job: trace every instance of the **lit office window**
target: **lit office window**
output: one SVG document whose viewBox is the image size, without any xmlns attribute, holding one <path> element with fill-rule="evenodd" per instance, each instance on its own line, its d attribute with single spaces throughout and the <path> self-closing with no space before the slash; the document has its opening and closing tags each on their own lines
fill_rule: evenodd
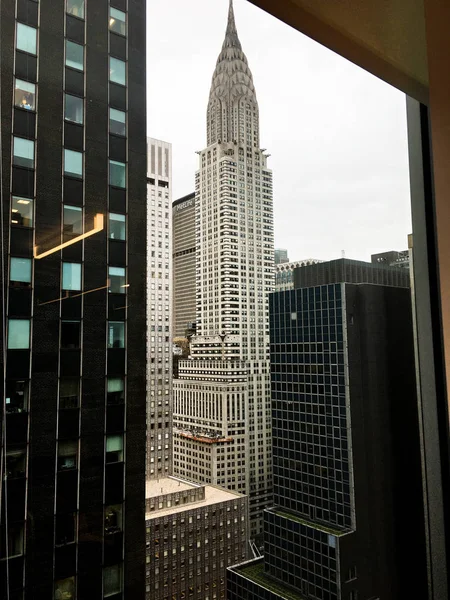
<svg viewBox="0 0 450 600">
<path fill-rule="evenodd" d="M 71 67 L 77 70 L 84 71 L 84 48 L 82 45 L 66 40 L 66 57 L 65 62 L 66 66 Z"/>
<path fill-rule="evenodd" d="M 125 344 L 125 322 L 118 322 L 110 321 L 108 324 L 108 348 L 124 348 Z"/>
<path fill-rule="evenodd" d="M 125 188 L 126 186 L 126 167 L 125 163 L 109 160 L 109 184 L 114 187 Z"/>
<path fill-rule="evenodd" d="M 82 98 L 75 96 L 65 94 L 65 109 L 64 116 L 65 120 L 75 123 L 79 124 L 83 124 L 84 102 Z"/>
<path fill-rule="evenodd" d="M 37 41 L 37 30 L 34 28 L 27 25 L 21 23 L 17 23 L 16 48 L 30 54 L 36 55 Z"/>
<path fill-rule="evenodd" d="M 83 233 L 82 208 L 68 205 L 64 205 L 63 210 L 63 229 L 64 235 L 67 235 L 67 237 L 72 237 Z"/>
<path fill-rule="evenodd" d="M 109 292 L 114 293 L 119 293 L 123 294 L 126 293 L 126 279 L 125 268 L 119 267 L 111 267 L 111 265 L 108 269 L 109 285 Z"/>
<path fill-rule="evenodd" d="M 14 99 L 14 103 L 16 107 L 24 108 L 28 110 L 35 110 L 36 90 L 36 85 L 33 83 L 18 79 L 15 79 Z"/>
<path fill-rule="evenodd" d="M 32 199 L 13 196 L 12 198 L 11 217 L 11 223 L 15 225 L 19 225 L 25 227 L 33 227 L 33 205 L 34 203 Z"/>
<path fill-rule="evenodd" d="M 110 132 L 117 135 L 126 136 L 126 112 L 111 108 L 109 110 L 109 124 Z"/>
<path fill-rule="evenodd" d="M 84 0 L 66 0 L 66 11 L 70 14 L 79 18 L 84 19 L 85 13 L 85 4 Z"/>
<path fill-rule="evenodd" d="M 64 174 L 70 176 L 78 178 L 83 178 L 83 156 L 82 152 L 73 151 L 73 150 L 64 149 Z"/>
<path fill-rule="evenodd" d="M 126 36 L 126 13 L 110 6 L 109 11 L 109 29 L 114 32 L 121 35 Z"/>
<path fill-rule="evenodd" d="M 18 137 L 14 137 L 13 142 L 13 164 L 17 166 L 25 167 L 30 168 L 34 168 L 34 141 Z"/>
<path fill-rule="evenodd" d="M 122 591 L 122 565 L 112 565 L 114 566 L 105 567 L 103 570 L 103 593 L 104 597 L 116 594 Z"/>
<path fill-rule="evenodd" d="M 30 319 L 9 319 L 8 326 L 8 349 L 29 349 L 30 345 Z"/>
<path fill-rule="evenodd" d="M 118 435 L 110 435 L 106 436 L 106 463 L 110 463 L 123 462 L 123 433 Z"/>
<path fill-rule="evenodd" d="M 111 57 L 109 59 L 110 69 L 110 73 L 109 77 L 110 81 L 122 85 L 126 85 L 126 64 L 124 61 Z"/>
<path fill-rule="evenodd" d="M 125 383 L 123 377 L 108 377 L 107 382 L 107 404 L 120 404 L 124 402 L 125 396 Z"/>
<path fill-rule="evenodd" d="M 10 264 L 10 281 L 13 282 L 27 283 L 31 283 L 31 259 L 15 257 L 11 257 Z"/>
<path fill-rule="evenodd" d="M 62 290 L 68 290 L 81 291 L 81 263 L 70 263 L 64 262 L 62 265 L 63 269 L 62 274 Z"/>
<path fill-rule="evenodd" d="M 122 240 L 126 240 L 126 216 L 121 214 L 109 213 L 109 236 L 111 239 Z"/>
</svg>

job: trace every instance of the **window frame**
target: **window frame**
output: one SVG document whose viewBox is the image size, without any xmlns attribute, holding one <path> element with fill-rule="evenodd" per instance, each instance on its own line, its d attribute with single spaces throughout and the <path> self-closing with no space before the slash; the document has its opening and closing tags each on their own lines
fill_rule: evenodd
<svg viewBox="0 0 450 600">
<path fill-rule="evenodd" d="M 127 216 L 123 214 L 119 213 L 114 213 L 110 212 L 108 215 L 108 239 L 110 239 L 122 241 L 126 241 L 127 237 Z M 111 226 L 113 220 L 116 223 L 123 223 L 123 227 L 124 235 L 123 237 L 115 237 L 115 235 L 110 235 L 116 232 L 112 232 L 112 228 Z M 121 218 L 114 218 L 119 217 Z"/>
<path fill-rule="evenodd" d="M 122 37 L 127 37 L 127 12 L 116 8 L 109 5 L 108 22 L 108 27 L 109 31 Z M 117 13 L 114 17 L 112 14 L 112 10 L 119 14 L 124 16 L 124 20 L 116 18 L 119 16 Z M 122 26 L 116 29 L 113 28 L 115 23 L 123 24 L 123 32 L 122 30 Z"/>
<path fill-rule="evenodd" d="M 85 46 L 83 45 L 68 39 L 65 39 L 65 50 L 64 63 L 65 67 L 73 69 L 80 72 L 85 72 Z M 82 63 L 76 61 L 69 58 L 68 59 L 69 49 L 75 49 L 75 47 L 82 48 Z M 80 65 L 81 64 L 81 69 Z"/>
<path fill-rule="evenodd" d="M 11 282 L 18 283 L 25 283 L 31 286 L 32 280 L 32 262 L 30 258 L 13 256 L 10 256 L 10 265 L 9 280 L 11 284 Z M 13 279 L 13 262 L 20 261 L 26 261 L 28 266 L 29 274 L 29 279 Z"/>
<path fill-rule="evenodd" d="M 109 56 L 109 82 L 123 87 L 127 87 L 127 62 L 112 56 Z M 114 78 L 114 73 L 121 73 L 122 69 L 123 64 L 123 78 L 121 77 Z"/>
<path fill-rule="evenodd" d="M 84 154 L 82 151 L 78 151 L 66 148 L 63 148 L 64 151 L 63 156 L 63 174 L 64 176 L 82 180 L 84 177 Z M 69 161 L 68 158 L 72 157 L 73 159 L 76 155 L 80 155 L 81 159 L 81 174 L 77 172 L 73 171 L 66 171 L 66 166 Z"/>
<path fill-rule="evenodd" d="M 66 261 L 61 261 L 61 291 L 81 291 L 83 283 L 83 274 L 82 263 Z M 64 271 L 66 265 L 75 265 L 79 266 L 80 270 L 79 277 L 79 287 L 65 287 L 64 283 L 65 277 Z"/>
<path fill-rule="evenodd" d="M 70 123 L 80 125 L 84 125 L 84 98 L 76 95 L 65 92 L 64 95 L 64 121 Z M 67 117 L 67 103 L 68 99 L 74 99 L 81 102 L 81 120 L 75 120 Z"/>
<path fill-rule="evenodd" d="M 75 14 L 75 13 L 70 11 L 68 7 L 68 6 L 70 2 L 74 2 L 74 0 L 66 0 L 65 5 L 65 10 L 66 14 L 70 15 L 79 19 L 84 20 L 85 18 L 85 0 L 79 0 L 79 1 L 82 6 L 82 15 Z"/>
<path fill-rule="evenodd" d="M 18 77 L 14 77 L 14 107 L 19 108 L 32 112 L 36 112 L 37 94 L 37 83 L 27 81 Z M 16 96 L 17 92 L 23 92 L 23 99 L 25 99 L 25 94 L 32 94 L 33 98 L 33 104 L 27 109 L 23 102 L 17 103 Z M 35 89 L 32 91 L 23 89 L 17 86 L 18 81 L 27 86 L 31 86 Z"/>
<path fill-rule="evenodd" d="M 20 167 L 30 169 L 35 169 L 35 140 L 33 139 L 24 138 L 20 136 L 13 135 L 12 154 L 12 165 Z M 28 156 L 16 154 L 16 141 L 24 144 L 25 145 L 29 144 L 32 148 L 32 159 L 28 158 Z M 20 162 L 16 162 L 16 158 L 26 160 L 28 161 L 31 160 L 31 164 L 20 164 Z"/>
<path fill-rule="evenodd" d="M 109 186 L 119 189 L 127 189 L 127 163 L 110 159 L 109 160 Z M 113 182 L 117 181 L 117 176 L 119 167 L 122 169 L 123 166 L 123 186 Z M 122 179 L 122 177 L 119 178 Z"/>
<path fill-rule="evenodd" d="M 8 331 L 7 350 L 30 350 L 31 344 L 31 319 L 29 318 L 26 319 L 22 318 L 8 318 Z M 24 324 L 27 323 L 27 331 L 19 332 L 19 336 L 23 336 L 28 338 L 26 345 L 18 344 L 11 345 L 11 339 L 12 335 L 11 326 L 13 324 L 18 324 L 20 323 Z"/>
<path fill-rule="evenodd" d="M 11 198 L 11 225 L 15 226 L 20 227 L 32 228 L 34 223 L 34 199 L 25 197 L 12 195 Z M 16 208 L 15 204 L 22 204 L 26 205 L 31 204 L 30 209 L 31 214 L 31 218 L 22 217 L 21 213 L 19 213 L 20 208 Z M 15 213 L 20 214 L 22 219 L 26 219 L 30 222 L 27 224 L 22 224 L 18 222 L 13 222 L 13 216 Z"/>
<path fill-rule="evenodd" d="M 33 56 L 37 56 L 38 42 L 38 29 L 29 25 L 16 21 L 16 32 L 15 49 L 17 50 Z M 32 42 L 32 46 L 34 46 L 34 51 L 30 51 L 27 47 L 19 47 L 19 37 L 22 37 L 19 33 L 21 30 L 25 35 L 26 31 L 30 31 L 30 30 L 34 31 L 34 39 Z M 24 46 L 28 46 L 28 39 L 27 42 Z"/>
</svg>

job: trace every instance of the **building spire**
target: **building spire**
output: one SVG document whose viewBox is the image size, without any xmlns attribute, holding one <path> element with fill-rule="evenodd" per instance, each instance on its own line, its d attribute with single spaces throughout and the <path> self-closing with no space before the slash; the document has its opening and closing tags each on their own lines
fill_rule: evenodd
<svg viewBox="0 0 450 600">
<path fill-rule="evenodd" d="M 233 0 L 230 0 L 229 7 L 228 20 L 226 33 L 223 48 L 232 47 L 241 49 L 241 45 L 239 40 L 236 26 L 234 13 Z"/>
</svg>

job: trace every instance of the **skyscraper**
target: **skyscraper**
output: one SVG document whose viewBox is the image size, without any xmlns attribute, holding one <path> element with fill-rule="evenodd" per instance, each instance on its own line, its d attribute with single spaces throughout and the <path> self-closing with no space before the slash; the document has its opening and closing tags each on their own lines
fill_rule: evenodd
<svg viewBox="0 0 450 600">
<path fill-rule="evenodd" d="M 259 143 L 259 110 L 251 73 L 237 33 L 231 0 L 225 38 L 213 77 L 207 112 L 207 148 L 199 153 L 199 169 L 196 175 L 196 313 L 197 331 L 191 342 L 191 359 L 179 363 L 179 379 L 174 381 L 174 472 L 181 477 L 220 485 L 249 495 L 251 536 L 260 534 L 262 510 L 271 499 L 270 391 L 268 349 L 268 293 L 273 289 L 273 236 L 272 173 L 267 166 L 267 158 Z"/>
<path fill-rule="evenodd" d="M 143 598 L 145 576 L 144 485 L 145 461 L 145 284 L 146 152 L 145 1 L 88 2 L 84 0 L 1 0 L 0 7 L 1 180 L 0 185 L 2 219 L 1 256 L 2 265 L 1 354 L 2 388 L 0 448 L 0 599 Z"/>
<path fill-rule="evenodd" d="M 195 192 L 174 201 L 172 206 L 173 262 L 173 336 L 184 338 L 186 334 L 186 330 L 190 328 L 195 321 L 196 307 L 196 241 L 195 218 Z"/>
<path fill-rule="evenodd" d="M 171 425 L 172 349 L 171 313 L 172 293 L 171 266 L 172 268 L 171 209 L 172 177 L 172 148 L 170 143 L 148 138 L 147 142 L 148 156 L 147 175 L 147 340 L 147 479 L 159 478 L 171 474 Z"/>
<path fill-rule="evenodd" d="M 230 569 L 228 581 L 228 599 L 293 599 L 350 600 L 378 598 L 426 597 L 426 578 L 419 433 L 416 392 L 411 301 L 408 270 L 344 259 L 298 268 L 295 272 L 296 289 L 272 294 L 270 303 L 273 428 L 274 506 L 265 512 L 264 558 Z"/>
<path fill-rule="evenodd" d="M 280 249 L 278 248 L 274 250 L 274 253 L 275 265 L 277 265 L 289 262 L 288 253 L 289 252 L 285 249 Z"/>
</svg>

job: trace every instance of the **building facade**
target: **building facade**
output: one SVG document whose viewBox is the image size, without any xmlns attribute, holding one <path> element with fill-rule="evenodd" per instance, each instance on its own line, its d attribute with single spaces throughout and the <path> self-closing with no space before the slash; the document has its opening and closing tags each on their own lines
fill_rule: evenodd
<svg viewBox="0 0 450 600">
<path fill-rule="evenodd" d="M 380 264 L 386 264 L 389 266 L 394 266 L 406 268 L 409 268 L 410 264 L 409 250 L 405 250 L 403 251 L 390 251 L 372 255 L 371 260 L 372 263 Z"/>
<path fill-rule="evenodd" d="M 247 497 L 209 485 L 196 485 L 173 477 L 147 483 L 146 518 L 147 557 L 146 564 L 146 600 L 186 599 L 209 600 L 226 598 L 226 568 L 247 557 Z"/>
<path fill-rule="evenodd" d="M 274 255 L 275 265 L 276 265 L 289 262 L 288 253 L 289 252 L 285 249 L 277 249 L 277 247 L 274 251 Z"/>
<path fill-rule="evenodd" d="M 185 338 L 186 330 L 191 328 L 196 318 L 196 239 L 195 216 L 195 192 L 194 192 L 173 202 L 172 209 L 173 269 L 173 335 L 178 338 Z"/>
<path fill-rule="evenodd" d="M 426 597 L 426 580 L 419 433 L 417 410 L 411 301 L 408 270 L 342 260 L 298 269 L 295 273 L 299 288 L 271 295 L 271 354 L 273 429 L 274 507 L 265 511 L 264 559 L 239 566 L 229 573 L 229 599 L 248 598 L 296 598 L 330 600 L 413 597 Z M 337 262 L 346 276 L 339 282 L 328 283 L 336 269 Z M 380 270 L 384 272 L 385 281 L 380 282 Z M 315 280 L 312 288 L 307 280 Z"/>
<path fill-rule="evenodd" d="M 267 165 L 267 156 L 259 144 L 259 110 L 251 73 L 237 34 L 231 1 L 225 39 L 213 77 L 207 113 L 207 148 L 199 153 L 199 169 L 196 175 L 195 216 L 196 232 L 196 335 L 191 338 L 191 358 L 180 362 L 178 379 L 174 381 L 174 473 L 205 483 L 211 482 L 248 495 L 252 538 L 261 533 L 262 511 L 271 499 L 270 391 L 268 333 L 268 294 L 273 288 L 273 232 L 272 173 Z"/>
<path fill-rule="evenodd" d="M 295 269 L 306 266 L 317 264 L 324 261 L 309 258 L 311 259 L 307 259 L 298 261 L 281 263 L 276 263 L 275 272 L 275 291 L 294 289 L 294 281 L 293 277 Z"/>
<path fill-rule="evenodd" d="M 91 4 L 82 0 L 1 0 L 0 11 L 1 168 L 0 172 L 2 293 L 1 346 L 2 395 L 0 441 L 0 599 L 144 598 L 145 573 L 144 519 L 145 427 L 145 228 L 146 112 L 145 1 L 121 0 Z"/>
<path fill-rule="evenodd" d="M 171 440 L 172 384 L 172 279 L 172 234 L 171 202 L 172 176 L 172 148 L 170 143 L 148 137 L 147 144 L 147 342 L 147 469 L 146 473 L 147 479 L 158 478 L 169 475 L 171 471 L 172 446 Z"/>
</svg>

